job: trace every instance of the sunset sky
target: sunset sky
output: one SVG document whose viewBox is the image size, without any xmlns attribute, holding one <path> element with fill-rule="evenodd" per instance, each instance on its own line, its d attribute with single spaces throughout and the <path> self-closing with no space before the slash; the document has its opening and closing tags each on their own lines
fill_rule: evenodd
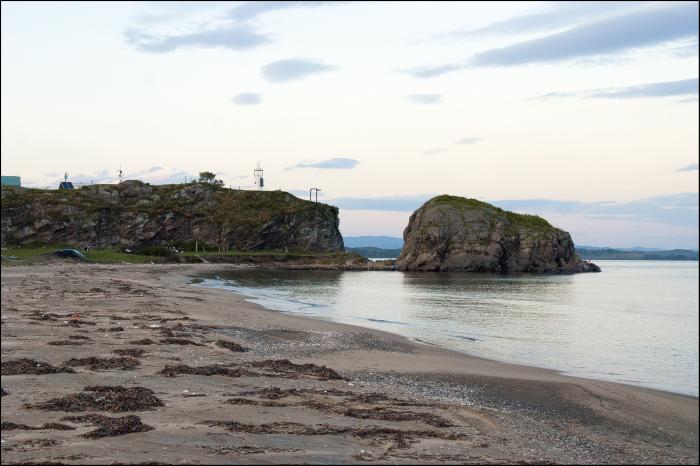
<svg viewBox="0 0 700 466">
<path fill-rule="evenodd" d="M 182 182 L 205 170 L 216 172 L 227 186 L 252 188 L 252 171 L 259 161 L 265 171 L 266 188 L 290 191 L 304 199 L 312 186 L 322 189 L 318 199 L 340 206 L 343 235 L 401 235 L 411 211 L 433 195 L 445 193 L 481 199 L 515 211 L 539 214 L 571 233 L 576 244 L 623 247 L 698 248 L 698 4 L 694 2 L 642 2 L 386 3 L 297 1 L 285 2 L 2 3 L 2 175 L 21 175 L 23 185 L 55 188 L 66 171 L 74 182 L 115 182 L 121 165 L 126 176 L 154 183 Z"/>
</svg>

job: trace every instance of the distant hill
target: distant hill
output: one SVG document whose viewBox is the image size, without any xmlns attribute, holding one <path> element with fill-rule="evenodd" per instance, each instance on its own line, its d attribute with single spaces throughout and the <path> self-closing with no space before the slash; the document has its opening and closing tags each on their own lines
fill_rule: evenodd
<svg viewBox="0 0 700 466">
<path fill-rule="evenodd" d="M 601 260 L 687 260 L 698 261 L 698 251 L 687 250 L 681 249 L 653 251 L 649 250 L 627 250 L 607 248 L 597 249 L 592 249 L 585 247 L 576 247 L 576 252 L 582 259 Z"/>
<path fill-rule="evenodd" d="M 576 253 L 583 259 L 631 260 L 698 260 L 698 251 L 681 249 L 668 250 L 644 247 L 617 248 L 594 246 L 575 246 Z M 386 236 L 361 236 L 353 237 L 344 237 L 346 250 L 359 254 L 365 257 L 378 258 L 397 258 L 403 246 L 402 238 Z"/>
<path fill-rule="evenodd" d="M 582 259 L 601 260 L 699 260 L 698 251 L 678 249 L 674 250 L 632 250 L 605 248 L 576 247 L 576 252 Z M 347 251 L 354 252 L 368 258 L 397 258 L 402 249 L 388 249 L 372 247 L 355 247 L 357 248 L 346 247 Z"/>
<path fill-rule="evenodd" d="M 368 247 L 386 249 L 401 249 L 403 246 L 403 239 L 401 238 L 385 236 L 358 236 L 356 237 L 348 236 L 344 238 L 344 243 L 346 248 L 363 248 Z"/>
<path fill-rule="evenodd" d="M 666 251 L 668 250 L 658 248 L 654 248 L 640 247 L 639 246 L 627 248 L 614 248 L 606 246 L 604 247 L 581 245 L 576 247 L 578 249 L 595 250 L 601 250 L 608 249 L 620 251 L 631 252 L 655 252 Z"/>
<path fill-rule="evenodd" d="M 401 251 L 401 249 L 386 249 L 371 247 L 361 247 L 355 248 L 345 247 L 346 251 L 356 253 L 368 258 L 389 258 L 393 259 L 397 258 Z"/>
</svg>

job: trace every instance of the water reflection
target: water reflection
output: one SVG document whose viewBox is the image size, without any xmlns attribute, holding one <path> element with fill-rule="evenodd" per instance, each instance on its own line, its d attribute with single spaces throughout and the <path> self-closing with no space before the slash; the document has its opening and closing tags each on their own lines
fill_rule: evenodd
<svg viewBox="0 0 700 466">
<path fill-rule="evenodd" d="M 604 263 L 604 274 L 506 276 L 452 273 L 413 273 L 366 271 L 235 271 L 218 274 L 220 280 L 205 279 L 206 286 L 223 286 L 250 296 L 253 301 L 271 309 L 385 330 L 480 356 L 558 369 L 583 376 L 615 380 L 635 380 L 637 384 L 698 395 L 698 262 L 670 262 L 613 261 Z"/>
</svg>

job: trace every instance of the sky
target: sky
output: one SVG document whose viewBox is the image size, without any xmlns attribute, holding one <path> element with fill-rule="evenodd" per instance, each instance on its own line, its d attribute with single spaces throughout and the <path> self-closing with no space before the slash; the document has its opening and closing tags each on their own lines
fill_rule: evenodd
<svg viewBox="0 0 700 466">
<path fill-rule="evenodd" d="M 2 2 L 1 153 L 2 175 L 20 175 L 24 186 L 55 188 L 66 171 L 75 183 L 116 182 L 120 166 L 126 178 L 158 184 L 189 181 L 201 171 L 214 171 L 227 186 L 253 189 L 253 170 L 259 162 L 264 170 L 266 189 L 282 189 L 307 199 L 309 187 L 320 187 L 319 200 L 339 206 L 342 234 L 401 236 L 411 212 L 431 196 L 445 193 L 479 199 L 520 212 L 538 214 L 571 233 L 576 244 L 622 247 L 698 248 L 698 2 L 272 2 Z"/>
</svg>

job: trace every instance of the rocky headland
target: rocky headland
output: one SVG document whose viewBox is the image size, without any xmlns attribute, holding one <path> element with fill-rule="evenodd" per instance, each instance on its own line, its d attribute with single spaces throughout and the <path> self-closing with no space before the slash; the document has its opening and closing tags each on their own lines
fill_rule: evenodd
<svg viewBox="0 0 700 466">
<path fill-rule="evenodd" d="M 461 271 L 507 273 L 535 272 L 540 273 L 568 273 L 601 271 L 597 265 L 582 260 L 576 255 L 573 242 L 569 233 L 554 227 L 541 217 L 508 212 L 489 204 L 477 200 L 447 195 L 442 195 L 429 200 L 411 215 L 408 225 L 404 231 L 404 246 L 396 262 L 399 269 L 410 271 Z"/>
<path fill-rule="evenodd" d="M 339 229 L 338 208 L 324 204 L 304 201 L 284 191 L 245 191 L 198 183 L 153 186 L 142 182 L 129 180 L 119 184 L 92 185 L 73 190 L 49 190 L 2 187 L 2 216 L 1 229 L 3 245 L 67 244 L 95 248 L 154 245 L 187 245 L 193 250 L 195 241 L 201 247 L 246 251 L 253 250 L 307 251 L 326 252 L 345 250 Z"/>
</svg>

